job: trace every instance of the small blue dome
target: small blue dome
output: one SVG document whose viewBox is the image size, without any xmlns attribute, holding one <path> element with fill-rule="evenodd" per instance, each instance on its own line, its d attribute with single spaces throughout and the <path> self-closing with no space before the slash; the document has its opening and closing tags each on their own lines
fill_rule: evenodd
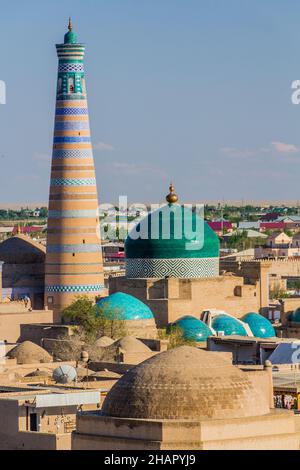
<svg viewBox="0 0 300 470">
<path fill-rule="evenodd" d="M 102 298 L 97 302 L 97 306 L 101 308 L 105 316 L 110 317 L 116 312 L 118 319 L 123 320 L 141 320 L 154 318 L 152 313 L 149 307 L 141 301 L 133 296 L 121 292 L 117 292 L 106 297 Z"/>
<path fill-rule="evenodd" d="M 248 324 L 252 332 L 255 337 L 264 338 L 276 337 L 276 334 L 274 329 L 270 321 L 261 315 L 257 313 L 253 312 L 250 312 L 243 316 L 242 321 Z"/>
<path fill-rule="evenodd" d="M 172 326 L 178 326 L 182 330 L 184 338 L 190 340 L 198 342 L 206 341 L 209 336 L 212 336 L 212 332 L 208 326 L 202 321 L 190 315 L 187 315 L 182 317 L 172 324 Z"/>
<path fill-rule="evenodd" d="M 290 316 L 289 320 L 292 322 L 300 322 L 300 307 L 298 307 Z"/>
<path fill-rule="evenodd" d="M 221 332 L 220 331 L 224 332 L 224 336 L 234 335 L 247 336 L 247 333 L 245 329 L 242 324 L 235 319 L 235 318 L 224 315 L 221 314 L 213 318 L 212 325 L 211 325 L 213 329 L 217 332 Z"/>
</svg>

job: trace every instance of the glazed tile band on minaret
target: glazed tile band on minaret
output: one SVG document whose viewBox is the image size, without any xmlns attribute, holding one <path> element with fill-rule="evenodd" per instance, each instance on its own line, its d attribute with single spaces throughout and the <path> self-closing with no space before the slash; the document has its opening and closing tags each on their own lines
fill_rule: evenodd
<svg viewBox="0 0 300 470">
<path fill-rule="evenodd" d="M 98 215 L 98 198 L 89 124 L 88 108 L 85 85 L 84 60 L 85 45 L 78 43 L 70 19 L 68 31 L 65 35 L 63 44 L 56 45 L 59 62 L 52 162 L 50 188 L 46 263 L 45 272 L 45 303 L 48 308 L 54 310 L 56 321 L 63 309 L 71 303 L 75 297 L 81 294 L 85 294 L 93 298 L 101 294 L 104 288 L 103 268 Z"/>
</svg>

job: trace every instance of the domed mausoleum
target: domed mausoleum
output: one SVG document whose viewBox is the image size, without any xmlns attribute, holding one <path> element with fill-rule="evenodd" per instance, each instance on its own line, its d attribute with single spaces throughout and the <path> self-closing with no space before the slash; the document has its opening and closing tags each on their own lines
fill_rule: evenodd
<svg viewBox="0 0 300 470">
<path fill-rule="evenodd" d="M 268 319 L 257 313 L 253 312 L 249 312 L 241 318 L 242 321 L 248 324 L 252 332 L 255 337 L 264 338 L 276 337 L 276 334 L 274 329 L 271 323 Z"/>
<path fill-rule="evenodd" d="M 207 340 L 207 338 L 213 334 L 209 327 L 202 321 L 191 315 L 187 315 L 180 318 L 175 322 L 170 325 L 171 327 L 175 326 L 179 327 L 182 331 L 183 337 L 186 339 L 197 342 L 202 342 Z"/>
<path fill-rule="evenodd" d="M 236 319 L 230 316 L 221 314 L 213 318 L 211 327 L 218 333 L 219 333 L 223 332 L 225 336 L 234 335 L 247 336 L 247 334 L 246 330 L 242 324 Z"/>
<path fill-rule="evenodd" d="M 168 203 L 149 214 L 132 229 L 125 242 L 125 276 L 110 276 L 109 281 L 109 293 L 124 292 L 136 296 L 151 308 L 154 315 L 157 326 L 163 328 L 179 319 L 184 311 L 197 318 L 202 312 L 213 309 L 222 311 L 235 316 L 237 311 L 241 316 L 250 311 L 258 311 L 265 306 L 260 283 L 238 274 L 234 275 L 228 270 L 219 273 L 219 241 L 217 236 L 205 221 L 197 206 L 195 212 L 188 207 L 178 204 L 178 198 L 171 184 L 170 191 L 166 198 Z"/>
<path fill-rule="evenodd" d="M 163 278 L 167 277 L 184 278 L 204 278 L 215 277 L 219 275 L 219 241 L 217 236 L 204 220 L 203 216 L 199 216 L 196 212 L 177 203 L 178 199 L 171 184 L 166 205 L 148 214 L 129 234 L 125 242 L 126 270 L 126 278 Z"/>
<path fill-rule="evenodd" d="M 299 444 L 299 438 L 296 432 L 293 413 L 276 413 L 270 410 L 272 395 L 271 371 L 245 372 L 235 366 L 221 353 L 210 352 L 187 346 L 182 346 L 156 355 L 131 369 L 116 383 L 108 393 L 99 413 L 86 413 L 78 415 L 76 431 L 72 435 L 72 450 L 90 449 L 122 450 L 135 449 L 159 450 L 192 449 L 296 449 Z"/>
<path fill-rule="evenodd" d="M 101 299 L 96 303 L 100 311 L 109 319 L 115 318 L 124 322 L 125 327 L 128 335 L 144 338 L 157 338 L 157 331 L 153 314 L 148 306 L 134 296 L 121 292 L 117 292 Z"/>
</svg>

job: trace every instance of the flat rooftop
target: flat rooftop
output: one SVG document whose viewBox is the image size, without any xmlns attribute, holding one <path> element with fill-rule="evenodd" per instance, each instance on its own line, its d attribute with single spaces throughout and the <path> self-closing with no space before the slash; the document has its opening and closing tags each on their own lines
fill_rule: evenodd
<svg viewBox="0 0 300 470">
<path fill-rule="evenodd" d="M 34 387 L 17 387 L 0 386 L 0 400 L 9 400 L 23 402 L 31 406 L 38 408 L 44 407 L 71 406 L 78 406 L 86 404 L 101 404 L 101 393 L 106 391 L 104 390 L 96 389 L 90 390 L 69 388 L 67 387 L 58 387 L 54 386 L 44 387 L 40 386 Z"/>
<path fill-rule="evenodd" d="M 298 341 L 299 341 L 299 339 L 293 338 L 282 338 L 276 337 L 270 338 L 248 337 L 237 335 L 233 335 L 229 336 L 214 336 L 209 339 L 215 342 L 235 343 L 238 342 L 246 344 L 255 343 L 268 343 L 272 344 L 287 343 L 292 343 Z"/>
</svg>

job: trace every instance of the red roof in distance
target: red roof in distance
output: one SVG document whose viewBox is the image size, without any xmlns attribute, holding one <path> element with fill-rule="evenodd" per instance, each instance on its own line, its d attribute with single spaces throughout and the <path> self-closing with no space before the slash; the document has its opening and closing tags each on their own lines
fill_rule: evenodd
<svg viewBox="0 0 300 470">
<path fill-rule="evenodd" d="M 264 222 L 260 223 L 260 229 L 275 229 L 284 230 L 285 226 L 285 223 L 283 222 Z"/>
<path fill-rule="evenodd" d="M 232 223 L 229 221 L 207 221 L 208 224 L 212 230 L 218 232 L 224 230 L 228 230 L 232 229 Z"/>
</svg>

